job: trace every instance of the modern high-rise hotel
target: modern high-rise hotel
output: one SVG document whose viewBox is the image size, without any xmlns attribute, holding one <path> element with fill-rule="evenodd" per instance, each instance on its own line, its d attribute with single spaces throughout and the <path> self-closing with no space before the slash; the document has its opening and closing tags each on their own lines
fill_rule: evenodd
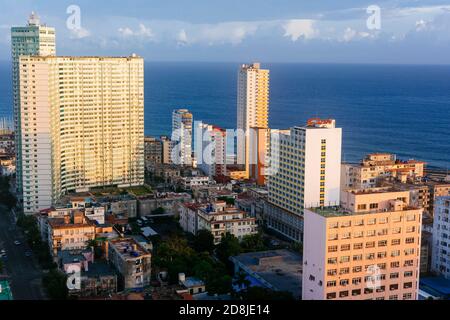
<svg viewBox="0 0 450 320">
<path fill-rule="evenodd" d="M 280 131 L 278 135 L 271 140 L 271 173 L 268 177 L 268 202 L 266 206 L 267 226 L 272 229 L 295 241 L 302 241 L 304 208 L 332 205 L 339 205 L 340 197 L 340 177 L 342 130 L 336 127 L 334 119 L 310 119 L 305 127 L 294 127 L 287 131 Z"/>
<path fill-rule="evenodd" d="M 238 78 L 237 109 L 237 129 L 244 133 L 245 136 L 238 136 L 237 153 L 238 164 L 244 164 L 245 174 L 246 178 L 250 176 L 250 163 L 256 164 L 259 159 L 253 159 L 251 155 L 258 146 L 251 145 L 250 130 L 253 128 L 268 128 L 269 96 L 269 70 L 261 69 L 259 62 L 247 65 L 247 64 L 242 65 L 239 71 Z"/>
<path fill-rule="evenodd" d="M 32 52 L 27 55 L 21 54 L 18 58 L 19 74 L 18 125 L 21 142 L 18 146 L 21 158 L 21 179 L 23 199 L 23 209 L 25 214 L 32 214 L 42 209 L 49 208 L 63 195 L 72 191 L 86 191 L 93 187 L 106 186 L 129 186 L 142 185 L 144 181 L 144 74 L 143 59 L 135 55 L 127 57 L 75 57 L 39 56 Z"/>
<path fill-rule="evenodd" d="M 47 56 L 53 56 L 56 54 L 55 33 L 55 29 L 51 27 L 41 24 L 38 16 L 33 12 L 29 18 L 27 26 L 21 27 L 11 27 L 12 64 L 13 103 L 16 159 L 16 188 L 20 199 L 22 195 L 22 148 L 21 121 L 19 83 L 19 57 L 22 55 Z"/>
</svg>

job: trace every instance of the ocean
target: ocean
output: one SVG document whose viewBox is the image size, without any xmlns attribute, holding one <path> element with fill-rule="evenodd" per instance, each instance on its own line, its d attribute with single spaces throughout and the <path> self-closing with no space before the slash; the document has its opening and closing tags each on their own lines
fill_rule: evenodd
<svg viewBox="0 0 450 320">
<path fill-rule="evenodd" d="M 425 160 L 431 167 L 450 168 L 450 66 L 369 65 L 307 64 L 263 64 L 263 68 L 270 68 L 270 111 L 269 124 L 271 128 L 286 128 L 304 124 L 310 117 L 335 118 L 338 126 L 343 128 L 343 161 L 358 162 L 366 154 L 372 152 L 395 152 L 400 158 Z M 145 65 L 145 135 L 156 135 L 171 134 L 171 111 L 176 108 L 188 108 L 193 112 L 194 119 L 226 128 L 236 128 L 236 92 L 238 63 L 162 63 L 150 62 Z M 12 116 L 10 63 L 0 63 L 0 116 Z"/>
</svg>

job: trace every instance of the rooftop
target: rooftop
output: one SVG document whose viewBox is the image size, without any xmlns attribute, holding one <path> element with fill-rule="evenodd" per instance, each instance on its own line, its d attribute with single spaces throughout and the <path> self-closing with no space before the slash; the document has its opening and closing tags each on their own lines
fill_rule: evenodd
<svg viewBox="0 0 450 320">
<path fill-rule="evenodd" d="M 302 262 L 301 254 L 285 249 L 247 253 L 236 256 L 230 258 L 233 262 L 237 263 L 252 277 L 260 282 L 269 284 L 274 290 L 291 292 L 297 298 L 301 296 Z"/>
<path fill-rule="evenodd" d="M 360 215 L 373 214 L 387 212 L 392 212 L 399 211 L 394 209 L 387 211 L 382 209 L 380 210 L 362 211 L 354 212 L 339 206 L 330 206 L 326 207 L 307 208 L 306 209 L 322 216 L 326 218 L 333 217 L 347 216 Z M 419 208 L 410 206 L 406 206 L 400 211 L 404 211 L 415 210 Z"/>
<path fill-rule="evenodd" d="M 123 258 L 124 259 L 135 259 L 141 256 L 150 254 L 149 253 L 149 252 L 142 247 L 137 241 L 131 238 L 123 238 L 119 239 L 115 239 L 109 242 L 111 247 L 116 249 L 116 250 Z"/>
</svg>

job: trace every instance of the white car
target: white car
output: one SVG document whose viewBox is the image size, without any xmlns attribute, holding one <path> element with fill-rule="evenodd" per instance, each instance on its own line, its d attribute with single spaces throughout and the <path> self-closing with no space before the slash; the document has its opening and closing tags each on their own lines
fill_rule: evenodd
<svg viewBox="0 0 450 320">
<path fill-rule="evenodd" d="M 21 243 L 21 242 L 17 240 L 15 241 L 14 242 L 15 245 L 20 245 Z"/>
</svg>

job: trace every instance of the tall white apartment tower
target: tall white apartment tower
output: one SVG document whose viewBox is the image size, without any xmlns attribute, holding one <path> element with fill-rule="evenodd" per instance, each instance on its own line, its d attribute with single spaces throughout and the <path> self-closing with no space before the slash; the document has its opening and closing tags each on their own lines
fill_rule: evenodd
<svg viewBox="0 0 450 320">
<path fill-rule="evenodd" d="M 46 56 L 53 56 L 56 54 L 55 35 L 55 29 L 47 26 L 40 23 L 39 18 L 33 11 L 29 18 L 27 26 L 21 27 L 11 27 L 12 70 L 13 96 L 14 129 L 15 133 L 16 159 L 16 184 L 19 197 L 21 199 L 22 191 L 22 148 L 21 121 L 20 104 L 19 81 L 19 57 L 23 55 Z M 36 132 L 34 137 L 39 140 L 41 132 Z M 35 108 L 32 104 L 29 108 Z"/>
<path fill-rule="evenodd" d="M 198 123 L 196 128 L 201 136 L 196 142 L 196 157 L 198 168 L 210 177 L 225 176 L 227 172 L 226 170 L 227 156 L 227 137 L 226 130 L 216 126 L 202 123 Z"/>
<path fill-rule="evenodd" d="M 301 241 L 303 230 L 303 214 L 305 208 L 333 205 L 339 205 L 340 197 L 340 177 L 342 130 L 335 127 L 335 119 L 310 119 L 305 127 L 292 127 L 289 132 L 280 132 L 279 138 L 272 141 L 271 152 L 271 167 L 273 171 L 268 177 L 268 204 L 266 210 L 268 227 L 273 229 L 296 241 Z"/>
<path fill-rule="evenodd" d="M 432 270 L 437 273 L 450 280 L 450 205 L 450 195 L 445 197 L 438 197 L 435 202 L 434 209 L 433 235 L 432 254 Z"/>
<path fill-rule="evenodd" d="M 192 166 L 192 141 L 193 119 L 193 115 L 186 109 L 178 109 L 173 111 L 172 118 L 172 163 L 179 164 L 188 166 Z"/>
<path fill-rule="evenodd" d="M 115 185 L 120 187 L 140 185 L 144 184 L 144 74 L 143 59 L 134 55 L 129 57 L 88 57 L 20 56 L 20 77 L 21 148 L 23 164 L 23 201 L 25 214 L 32 214 L 39 210 L 50 207 L 63 195 L 72 191 L 85 191 L 94 187 Z"/>
<path fill-rule="evenodd" d="M 254 149 L 250 145 L 250 128 L 268 128 L 269 96 L 269 70 L 261 69 L 259 62 L 251 64 L 245 64 L 241 66 L 238 75 L 237 112 L 237 128 L 246 133 L 245 138 L 238 138 L 237 151 L 238 165 L 245 161 L 245 170 L 248 178 L 250 171 L 250 164 L 251 160 L 250 151 Z"/>
</svg>

